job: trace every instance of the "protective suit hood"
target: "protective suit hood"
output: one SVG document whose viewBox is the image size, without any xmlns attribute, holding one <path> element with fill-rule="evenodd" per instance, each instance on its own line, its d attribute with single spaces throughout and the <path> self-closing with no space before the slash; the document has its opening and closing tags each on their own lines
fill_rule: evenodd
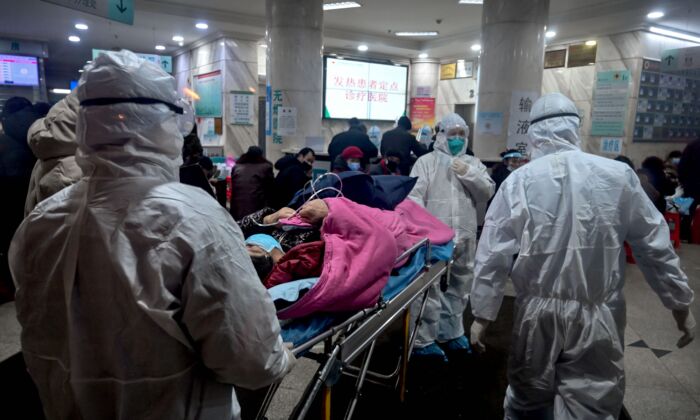
<svg viewBox="0 0 700 420">
<path fill-rule="evenodd" d="M 528 135 L 532 150 L 532 159 L 558 152 L 580 149 L 580 140 L 578 132 L 580 121 L 577 108 L 569 98 L 559 93 L 553 93 L 542 96 L 534 103 L 530 115 L 531 124 L 528 130 Z"/>
<path fill-rule="evenodd" d="M 456 113 L 452 113 L 444 117 L 439 124 L 439 132 L 436 137 L 434 149 L 451 157 L 458 158 L 465 155 L 468 145 L 469 128 L 463 118 Z M 465 142 L 464 146 L 460 152 L 453 156 L 449 149 L 447 141 L 447 133 L 454 128 L 465 128 Z"/>
<path fill-rule="evenodd" d="M 103 53 L 96 58 L 92 66 L 87 67 L 76 90 L 81 105 L 78 113 L 77 132 L 78 153 L 76 159 L 86 176 L 114 178 L 129 176 L 142 176 L 155 177 L 171 181 L 177 181 L 177 169 L 181 163 L 181 153 L 183 138 L 178 128 L 176 114 L 168 106 L 177 102 L 175 80 L 158 66 L 140 58 L 127 50 L 116 53 Z M 138 103 L 128 101 L 143 98 L 157 103 Z"/>
</svg>

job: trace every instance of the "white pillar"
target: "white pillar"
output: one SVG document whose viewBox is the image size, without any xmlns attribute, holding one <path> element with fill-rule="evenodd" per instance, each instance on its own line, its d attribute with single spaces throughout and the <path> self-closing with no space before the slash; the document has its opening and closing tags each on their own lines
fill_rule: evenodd
<svg viewBox="0 0 700 420">
<path fill-rule="evenodd" d="M 322 137 L 322 103 L 323 65 L 322 61 L 323 47 L 322 25 L 323 19 L 322 0 L 266 0 L 267 28 L 266 34 L 267 54 L 267 64 L 268 112 L 272 111 L 272 119 L 268 114 L 268 120 L 271 124 L 270 131 L 266 137 L 266 156 L 273 161 L 283 155 L 282 150 L 292 150 L 307 147 L 307 137 Z M 275 116 L 280 106 L 296 108 L 296 129 L 294 134 L 279 134 Z"/>
<path fill-rule="evenodd" d="M 520 115 L 514 116 L 512 122 L 510 112 L 513 92 L 529 92 L 534 94 L 532 101 L 539 97 L 542 82 L 546 26 L 548 21 L 549 0 L 486 0 L 483 5 L 481 43 L 482 48 L 479 68 L 477 108 L 477 129 L 475 135 L 474 153 L 481 158 L 488 160 L 500 160 L 499 154 L 509 146 L 513 147 L 517 141 L 523 141 L 524 135 L 516 140 L 517 133 L 511 133 L 509 142 L 509 125 L 512 131 Z M 502 113 L 502 128 L 499 135 L 492 129 L 486 132 L 479 132 L 479 114 L 484 112 L 495 113 Z M 499 125 L 493 123 L 491 127 Z"/>
<path fill-rule="evenodd" d="M 438 87 L 439 75 L 439 61 L 434 59 L 415 59 L 411 60 L 410 75 L 410 95 L 409 100 L 419 97 L 419 93 L 423 97 L 427 97 L 436 100 Z M 409 115 L 413 122 L 413 130 L 420 130 L 419 122 L 414 121 L 414 115 Z M 423 92 L 418 92 L 420 88 Z M 424 92 L 427 88 L 428 92 Z M 434 126 L 434 120 L 432 125 Z"/>
</svg>

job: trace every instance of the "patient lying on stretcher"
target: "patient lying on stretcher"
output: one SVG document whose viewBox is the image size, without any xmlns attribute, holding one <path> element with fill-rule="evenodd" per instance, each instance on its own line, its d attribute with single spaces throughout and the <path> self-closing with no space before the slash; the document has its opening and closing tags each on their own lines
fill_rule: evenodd
<svg viewBox="0 0 700 420">
<path fill-rule="evenodd" d="M 272 238 L 251 236 L 247 239 L 248 250 L 261 278 L 268 288 L 299 279 L 318 278 L 314 286 L 295 304 L 277 314 L 281 319 L 302 317 L 317 311 L 348 311 L 371 306 L 376 303 L 382 289 L 386 283 L 399 255 L 426 237 L 433 244 L 444 244 L 450 242 L 454 234 L 452 230 L 414 202 L 406 199 L 392 211 L 368 207 L 343 198 L 328 198 L 321 200 L 313 200 L 304 205 L 299 212 L 288 221 L 279 218 L 279 229 L 318 231 L 318 236 L 308 235 L 314 239 L 287 250 Z"/>
</svg>

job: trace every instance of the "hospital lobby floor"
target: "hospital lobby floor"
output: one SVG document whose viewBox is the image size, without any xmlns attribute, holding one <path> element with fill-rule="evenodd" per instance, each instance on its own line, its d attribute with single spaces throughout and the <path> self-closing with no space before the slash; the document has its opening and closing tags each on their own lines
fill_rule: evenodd
<svg viewBox="0 0 700 420">
<path fill-rule="evenodd" d="M 675 346 L 681 335 L 670 313 L 645 281 L 638 267 L 630 263 L 626 271 L 627 326 L 625 334 L 625 347 L 626 391 L 624 404 L 630 419 L 638 420 L 700 420 L 700 337 L 681 350 Z M 506 363 L 513 312 L 513 299 L 506 298 L 498 319 L 488 332 L 488 352 L 483 356 L 469 358 L 458 363 L 452 363 L 445 368 L 413 365 L 413 388 L 410 384 L 406 405 L 396 403 L 396 395 L 372 384 L 366 387 L 360 400 L 355 418 L 369 419 L 380 418 L 414 418 L 420 414 L 442 419 L 502 419 L 502 402 L 507 382 L 505 376 Z M 295 369 L 283 382 L 267 414 L 268 420 L 280 420 L 288 418 L 318 366 L 316 362 L 302 358 Z M 691 308 L 696 319 L 700 321 L 700 306 L 697 295 L 700 291 L 700 245 L 682 244 L 677 251 L 692 288 L 696 291 L 696 299 Z M 341 381 L 340 388 L 334 394 L 333 418 L 342 418 L 351 383 Z M 470 326 L 471 320 L 468 309 L 465 324 Z"/>
<path fill-rule="evenodd" d="M 633 420 L 700 420 L 700 338 L 681 350 L 674 346 L 680 335 L 669 311 L 662 306 L 658 298 L 644 280 L 636 265 L 628 265 L 625 291 L 627 302 L 627 326 L 625 336 L 626 397 L 624 406 Z M 446 368 L 412 365 L 406 404 L 398 404 L 395 393 L 373 385 L 366 386 L 357 408 L 355 419 L 414 418 L 420 415 L 438 419 L 502 419 L 502 400 L 506 386 L 505 366 L 512 323 L 513 300 L 507 298 L 496 322 L 489 330 L 487 341 L 489 348 L 486 354 L 478 357 L 456 358 Z M 0 305 L 0 419 L 41 419 L 40 406 L 18 350 L 19 328 L 16 321 L 14 303 Z M 283 382 L 266 416 L 270 420 L 287 419 L 319 364 L 310 359 L 300 359 L 294 370 Z M 684 271 L 688 274 L 691 287 L 698 293 L 700 289 L 700 246 L 683 244 L 678 251 Z M 334 418 L 342 418 L 352 381 L 342 381 L 334 394 Z M 380 349 L 391 349 L 393 336 L 382 338 L 378 347 L 379 357 L 377 370 L 384 370 L 394 354 Z M 691 307 L 695 317 L 700 321 L 700 306 L 696 300 Z M 465 324 L 470 325 L 471 319 L 467 318 Z"/>
</svg>

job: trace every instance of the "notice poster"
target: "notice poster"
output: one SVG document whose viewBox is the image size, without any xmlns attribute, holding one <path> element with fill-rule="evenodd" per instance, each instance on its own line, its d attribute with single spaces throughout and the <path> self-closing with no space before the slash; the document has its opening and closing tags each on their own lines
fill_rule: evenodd
<svg viewBox="0 0 700 420">
<path fill-rule="evenodd" d="M 200 98 L 195 104 L 195 114 L 197 117 L 216 118 L 222 117 L 222 83 L 221 70 L 194 76 L 193 81 L 193 89 Z"/>
<path fill-rule="evenodd" d="M 591 121 L 591 136 L 623 136 L 627 108 L 630 74 L 628 70 L 623 71 L 610 71 L 598 72 L 596 76 L 596 86 L 594 91 Z"/>
<path fill-rule="evenodd" d="M 291 136 L 296 135 L 297 129 L 297 109 L 294 107 L 279 107 L 277 117 L 278 121 L 277 126 L 277 131 L 279 135 L 286 136 Z"/>
<path fill-rule="evenodd" d="M 202 146 L 221 146 L 221 136 L 217 134 L 216 125 L 216 118 L 197 118 L 198 135 L 201 141 Z"/>
<path fill-rule="evenodd" d="M 278 126 L 279 121 L 278 120 L 279 111 L 282 106 L 283 100 L 283 94 L 281 89 L 276 89 L 272 91 L 271 105 L 272 104 L 271 122 L 272 144 L 283 144 L 283 139 L 281 134 L 279 133 Z"/>
<path fill-rule="evenodd" d="M 435 98 L 411 98 L 409 113 L 412 124 L 417 130 L 425 125 L 432 127 L 435 125 Z"/>
<path fill-rule="evenodd" d="M 600 152 L 604 154 L 616 155 L 620 155 L 622 152 L 622 138 L 601 138 L 600 148 Z"/>
<path fill-rule="evenodd" d="M 500 136 L 502 132 L 503 122 L 503 112 L 478 112 L 477 115 L 476 127 L 476 131 L 480 134 L 485 134 L 497 136 Z"/>
<path fill-rule="evenodd" d="M 457 68 L 457 64 L 455 63 L 451 63 L 447 64 L 442 64 L 440 67 L 440 80 L 447 80 L 454 79 L 456 76 Z"/>
<path fill-rule="evenodd" d="M 229 123 L 235 125 L 253 125 L 255 118 L 255 110 L 254 106 L 257 98 L 253 93 L 242 91 L 237 92 L 232 92 L 229 98 Z"/>
<path fill-rule="evenodd" d="M 528 153 L 528 137 L 527 133 L 530 125 L 529 115 L 533 104 L 540 96 L 538 92 L 530 91 L 513 91 L 511 97 L 510 111 L 508 125 L 508 132 L 507 147 L 510 149 L 516 149 L 524 153 Z"/>
</svg>

